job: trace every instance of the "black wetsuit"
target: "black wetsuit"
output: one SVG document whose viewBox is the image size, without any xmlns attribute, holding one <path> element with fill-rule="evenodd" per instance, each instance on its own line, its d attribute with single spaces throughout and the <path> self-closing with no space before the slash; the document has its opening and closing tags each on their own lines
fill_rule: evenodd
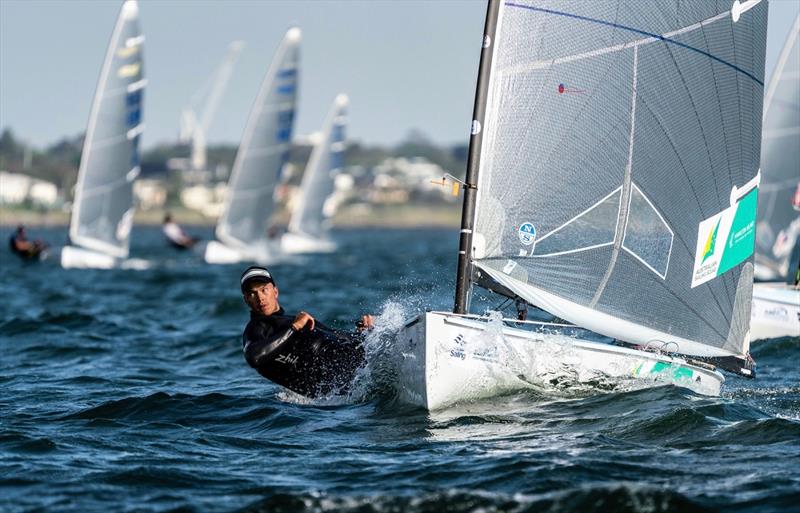
<svg viewBox="0 0 800 513">
<path fill-rule="evenodd" d="M 280 385 L 302 395 L 312 398 L 327 395 L 333 392 L 343 393 L 348 391 L 358 370 L 366 362 L 362 335 L 358 333 L 348 333 L 329 328 L 316 321 L 314 331 L 306 327 L 297 332 L 292 326 L 295 317 L 285 315 L 281 308 L 276 314 L 267 316 L 251 313 L 251 319 L 243 332 L 243 350 L 246 361 L 263 376 Z"/>
</svg>

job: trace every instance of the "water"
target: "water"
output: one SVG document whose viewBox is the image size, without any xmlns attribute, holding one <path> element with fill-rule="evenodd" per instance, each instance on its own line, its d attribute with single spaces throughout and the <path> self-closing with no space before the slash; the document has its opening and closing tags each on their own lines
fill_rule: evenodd
<svg viewBox="0 0 800 513">
<path fill-rule="evenodd" d="M 706 398 L 675 387 L 625 392 L 588 393 L 534 389 L 429 415 L 398 403 L 389 387 L 373 386 L 356 400 L 305 404 L 259 377 L 242 359 L 240 333 L 248 317 L 237 287 L 242 266 L 207 266 L 189 254 L 178 254 L 163 245 L 158 229 L 136 228 L 131 256 L 151 258 L 160 265 L 147 271 L 63 270 L 52 264 L 22 264 L 0 248 L 0 349 L 0 511 L 116 511 L 452 512 L 627 511 L 799 511 L 800 502 L 800 339 L 776 339 L 753 347 L 761 375 L 755 382 L 729 377 L 722 398 Z M 284 308 L 305 309 L 339 327 L 348 327 L 364 312 L 385 312 L 384 325 L 424 307 L 448 308 L 451 304 L 456 234 L 449 230 L 394 231 L 339 231 L 342 250 L 336 255 L 308 257 L 301 262 L 273 266 Z M 32 230 L 52 242 L 63 240 L 66 230 Z"/>
</svg>

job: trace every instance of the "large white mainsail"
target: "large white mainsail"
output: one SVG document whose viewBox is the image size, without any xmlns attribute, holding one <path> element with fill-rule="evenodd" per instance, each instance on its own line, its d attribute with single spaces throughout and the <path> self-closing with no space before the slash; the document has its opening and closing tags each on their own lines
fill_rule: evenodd
<svg viewBox="0 0 800 513">
<path fill-rule="evenodd" d="M 279 47 L 263 82 L 251 112 L 236 156 L 223 211 L 216 228 L 216 236 L 224 244 L 241 252 L 243 259 L 257 258 L 261 259 L 267 255 L 253 255 L 254 248 L 264 248 L 268 243 L 268 222 L 274 207 L 274 188 L 278 184 L 281 171 L 289 156 L 295 113 L 298 82 L 299 48 L 301 37 L 300 29 L 295 27 L 288 30 Z"/>
<path fill-rule="evenodd" d="M 140 31 L 138 6 L 135 0 L 126 0 L 123 4 L 111 37 L 93 103 L 82 154 L 69 231 L 71 244 L 112 258 L 126 258 L 129 251 L 129 238 L 134 210 L 132 189 L 134 180 L 139 175 L 139 141 L 144 128 L 142 117 L 143 92 L 146 84 L 143 65 L 143 49 L 144 37 Z M 69 265 L 81 265 L 69 262 L 62 251 L 62 263 Z"/>
<path fill-rule="evenodd" d="M 329 237 L 328 221 L 331 213 L 330 209 L 326 209 L 326 202 L 334 191 L 334 175 L 341 170 L 344 164 L 346 116 L 348 97 L 341 93 L 335 99 L 325 122 L 321 138 L 314 147 L 302 180 L 297 201 L 293 210 L 288 229 L 288 238 L 284 236 L 285 242 L 292 240 L 291 235 L 307 239 L 311 248 L 314 241 L 326 241 Z"/>
<path fill-rule="evenodd" d="M 792 206 L 794 196 L 800 185 L 800 14 L 794 22 L 779 57 L 765 95 L 761 162 L 762 178 L 759 195 L 756 247 L 756 276 L 763 279 L 786 281 L 789 271 L 789 260 L 800 233 L 800 214 Z"/>
<path fill-rule="evenodd" d="M 593 331 L 634 344 L 660 344 L 671 352 L 700 356 L 746 359 L 753 271 L 752 256 L 760 148 L 767 4 L 756 0 L 741 3 L 661 1 L 518 1 L 505 1 L 499 6 L 492 58 L 487 87 L 484 119 L 473 124 L 473 133 L 482 131 L 474 224 L 469 256 L 477 269 L 528 302 Z"/>
<path fill-rule="evenodd" d="M 605 1 L 489 0 L 464 191 L 454 312 L 427 312 L 405 323 L 397 339 L 409 356 L 398 365 L 399 399 L 430 409 L 537 386 L 581 385 L 611 387 L 678 385 L 706 395 L 718 395 L 725 379 L 716 367 L 755 377 L 747 349 L 758 174 L 767 8 L 758 0 L 743 3 L 610 0 Z M 473 283 L 517 300 L 518 318 L 504 320 L 501 313 L 484 316 L 468 314 Z M 525 320 L 527 301 L 579 326 Z M 616 338 L 615 342 L 599 340 L 591 331 Z"/>
<path fill-rule="evenodd" d="M 800 291 L 794 286 L 800 249 L 800 199 L 794 195 L 800 194 L 800 14 L 795 20 L 779 57 L 765 95 L 762 141 L 762 182 L 760 187 L 756 239 L 755 276 L 759 281 L 754 284 L 751 324 L 751 332 L 753 340 L 785 336 L 800 336 Z"/>
</svg>

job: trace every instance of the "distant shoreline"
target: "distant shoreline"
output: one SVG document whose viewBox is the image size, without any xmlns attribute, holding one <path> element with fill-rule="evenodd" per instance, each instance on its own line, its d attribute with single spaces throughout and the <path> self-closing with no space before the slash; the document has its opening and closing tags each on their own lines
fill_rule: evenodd
<svg viewBox="0 0 800 513">
<path fill-rule="evenodd" d="M 460 204 L 448 204 L 446 205 L 397 205 L 373 207 L 368 210 L 360 210 L 356 208 L 343 208 L 334 218 L 332 224 L 335 228 L 456 228 L 460 225 Z M 0 226 L 11 227 L 21 224 L 31 227 L 65 227 L 69 224 L 70 216 L 68 212 L 56 211 L 43 212 L 34 210 L 0 207 Z M 214 227 L 217 219 L 205 217 L 198 212 L 182 208 L 169 209 L 176 222 L 186 226 Z M 136 211 L 134 218 L 134 225 L 157 226 L 162 224 L 165 210 Z M 275 224 L 286 225 L 288 221 L 288 213 L 282 212 L 275 216 Z"/>
</svg>

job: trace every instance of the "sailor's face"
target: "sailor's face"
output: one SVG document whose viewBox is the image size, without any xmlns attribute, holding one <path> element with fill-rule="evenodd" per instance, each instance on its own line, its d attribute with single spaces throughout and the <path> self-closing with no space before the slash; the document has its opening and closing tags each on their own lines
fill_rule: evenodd
<svg viewBox="0 0 800 513">
<path fill-rule="evenodd" d="M 247 305 L 255 312 L 264 315 L 270 315 L 278 311 L 280 308 L 278 301 L 278 288 L 272 283 L 255 282 L 248 286 L 244 295 L 244 299 Z"/>
</svg>

